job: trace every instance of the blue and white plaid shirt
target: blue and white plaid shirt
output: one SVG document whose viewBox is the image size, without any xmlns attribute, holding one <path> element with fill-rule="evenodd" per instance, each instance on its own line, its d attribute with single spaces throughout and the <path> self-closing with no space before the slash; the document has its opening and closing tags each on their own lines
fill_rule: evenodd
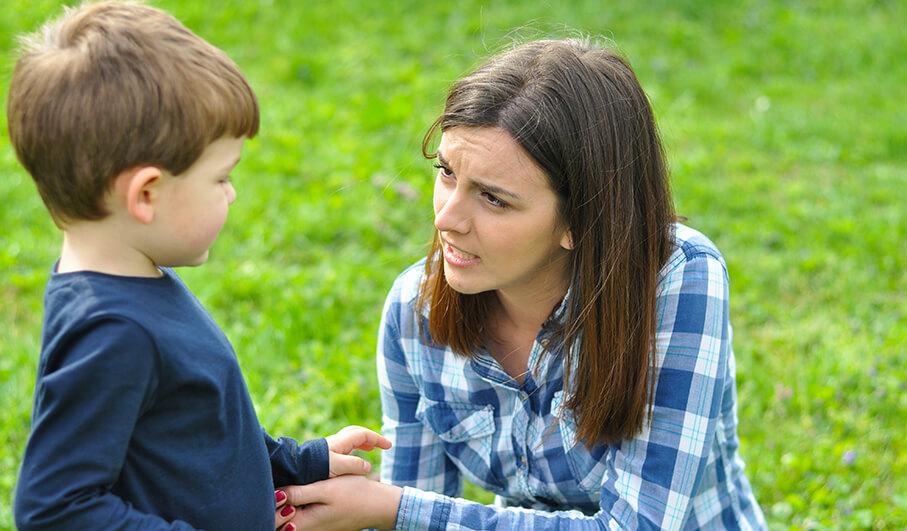
<svg viewBox="0 0 907 531">
<path fill-rule="evenodd" d="M 763 529 L 766 523 L 752 493 L 737 452 L 735 371 L 728 314 L 728 280 L 724 260 L 713 244 L 701 234 L 679 223 L 676 227 L 676 249 L 660 273 L 657 300 L 657 377 L 652 420 L 637 437 L 616 444 L 595 446 L 590 450 L 577 440 L 572 412 L 564 407 L 564 357 L 547 325 L 542 328 L 530 352 L 529 367 L 537 366 L 519 386 L 485 350 L 468 359 L 421 337 L 418 323 L 427 316 L 416 306 L 424 259 L 400 274 L 386 301 L 378 345 L 377 362 L 383 410 L 383 432 L 395 445 L 382 456 L 381 481 L 405 487 L 395 523 L 398 530 L 574 529 L 721 528 Z M 487 506 L 460 498 L 463 477 L 498 495 L 496 506 Z M 547 322 L 563 320 L 563 302 Z"/>
</svg>

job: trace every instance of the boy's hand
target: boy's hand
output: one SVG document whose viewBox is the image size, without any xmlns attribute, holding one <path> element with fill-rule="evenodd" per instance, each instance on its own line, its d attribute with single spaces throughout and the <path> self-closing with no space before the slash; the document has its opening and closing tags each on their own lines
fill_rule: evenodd
<svg viewBox="0 0 907 531">
<path fill-rule="evenodd" d="M 335 434 L 326 437 L 329 450 L 329 478 L 347 474 L 366 475 L 371 469 L 371 464 L 366 460 L 349 454 L 355 449 L 368 451 L 376 448 L 387 449 L 391 448 L 391 442 L 376 432 L 360 426 L 347 426 Z"/>
</svg>

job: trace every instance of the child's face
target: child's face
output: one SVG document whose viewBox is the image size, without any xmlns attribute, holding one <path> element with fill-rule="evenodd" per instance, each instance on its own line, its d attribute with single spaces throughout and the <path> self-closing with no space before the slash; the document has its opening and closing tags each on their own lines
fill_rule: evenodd
<svg viewBox="0 0 907 531">
<path fill-rule="evenodd" d="M 213 245 L 226 220 L 229 206 L 236 199 L 236 193 L 230 180 L 230 172 L 238 163 L 245 138 L 222 137 L 210 144 L 195 163 L 179 176 L 164 175 L 156 210 L 155 219 L 156 240 L 154 261 L 157 266 L 179 266 L 200 265 L 207 260 L 209 248 Z"/>
</svg>

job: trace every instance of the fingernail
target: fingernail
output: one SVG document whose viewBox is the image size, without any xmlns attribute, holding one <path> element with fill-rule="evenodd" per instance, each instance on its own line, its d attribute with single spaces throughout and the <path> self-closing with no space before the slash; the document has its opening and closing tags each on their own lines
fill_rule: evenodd
<svg viewBox="0 0 907 531">
<path fill-rule="evenodd" d="M 290 505 L 283 507 L 280 512 L 281 516 L 286 517 L 290 515 L 294 512 L 295 508 L 291 505 Z"/>
<path fill-rule="evenodd" d="M 295 524 L 291 523 L 289 523 L 284 527 L 285 531 L 296 531 L 296 527 Z"/>
<path fill-rule="evenodd" d="M 275 498 L 277 503 L 284 501 L 287 497 L 286 493 L 281 490 L 276 490 L 275 493 Z"/>
</svg>

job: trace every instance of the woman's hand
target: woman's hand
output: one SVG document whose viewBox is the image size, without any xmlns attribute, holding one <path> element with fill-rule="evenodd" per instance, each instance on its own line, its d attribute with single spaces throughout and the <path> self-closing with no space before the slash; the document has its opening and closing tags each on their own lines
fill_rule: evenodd
<svg viewBox="0 0 907 531">
<path fill-rule="evenodd" d="M 299 531 L 310 529 L 332 531 L 359 530 L 365 528 L 392 529 L 395 525 L 397 511 L 402 494 L 402 489 L 396 486 L 380 483 L 360 476 L 346 475 L 302 486 L 290 486 L 281 488 L 288 496 L 287 506 L 297 506 L 291 521 Z"/>
<path fill-rule="evenodd" d="M 282 531 L 297 531 L 296 525 L 290 522 L 296 511 L 295 507 L 291 504 L 287 504 L 288 498 L 287 494 L 282 490 L 275 490 L 275 497 L 276 506 L 275 517 L 275 529 Z"/>
<path fill-rule="evenodd" d="M 346 501 L 335 504 L 318 500 L 318 504 L 311 499 L 315 493 L 310 488 L 329 482 L 324 481 L 304 486 L 284 487 L 275 491 L 276 510 L 275 515 L 275 529 L 282 531 L 295 531 L 303 525 L 315 529 L 347 529 L 345 522 L 353 520 L 344 517 L 356 516 L 373 521 L 374 514 L 365 511 L 349 514 L 343 505 Z M 358 426 L 347 426 L 337 433 L 326 438 L 329 450 L 329 478 L 346 474 L 368 474 L 371 470 L 371 464 L 363 459 L 349 454 L 354 450 L 368 451 L 375 448 L 386 449 L 390 448 L 391 442 L 374 431 Z M 396 507 L 399 503 L 399 494 L 392 502 L 387 495 L 387 489 L 383 489 L 386 503 L 393 503 L 393 511 L 388 528 L 393 527 L 396 516 Z M 306 515 L 298 522 L 296 516 L 304 511 L 296 505 L 313 504 L 305 508 Z M 378 527 L 374 523 L 355 528 Z M 326 528 L 323 520 L 332 524 Z M 373 481 L 367 482 L 371 484 L 381 485 Z M 391 511 L 386 507 L 386 513 Z"/>
</svg>

